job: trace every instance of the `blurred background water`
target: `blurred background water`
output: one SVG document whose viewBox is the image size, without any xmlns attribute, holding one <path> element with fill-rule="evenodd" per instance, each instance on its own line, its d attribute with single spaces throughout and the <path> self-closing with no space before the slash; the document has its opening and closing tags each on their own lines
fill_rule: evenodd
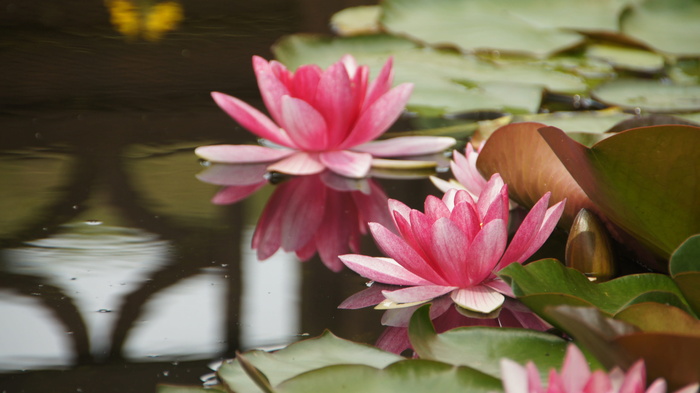
<svg viewBox="0 0 700 393">
<path fill-rule="evenodd" d="M 300 264 L 293 254 L 279 253 L 261 264 L 249 246 L 255 223 L 273 186 L 266 187 L 253 198 L 234 205 L 218 206 L 209 203 L 217 188 L 194 178 L 202 168 L 192 151 L 196 146 L 215 143 L 240 143 L 254 140 L 211 101 L 210 90 L 224 91 L 261 107 L 250 59 L 255 54 L 271 59 L 270 47 L 280 36 L 298 32 L 325 33 L 330 15 L 343 8 L 374 2 L 357 0 L 159 1 L 120 0 L 0 1 L 0 272 L 0 392 L 153 392 L 157 383 L 199 384 L 213 362 L 250 348 L 280 346 L 329 329 L 341 337 L 372 343 L 381 331 L 380 313 L 373 310 L 348 311 L 335 309 L 342 300 L 363 287 L 364 280 L 351 272 L 332 273 L 316 258 Z M 406 182 L 384 181 L 387 194 L 417 205 L 432 188 L 425 179 Z"/>
</svg>

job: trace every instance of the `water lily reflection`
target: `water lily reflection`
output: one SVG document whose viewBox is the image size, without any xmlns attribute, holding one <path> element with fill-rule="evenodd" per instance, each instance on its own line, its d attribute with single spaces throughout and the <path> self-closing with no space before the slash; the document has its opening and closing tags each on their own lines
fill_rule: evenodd
<svg viewBox="0 0 700 393">
<path fill-rule="evenodd" d="M 387 205 L 388 198 L 379 185 L 372 179 L 352 179 L 336 175 L 328 170 L 319 174 L 286 178 L 276 186 L 259 219 L 252 241 L 252 246 L 257 252 L 258 259 L 264 260 L 275 254 L 280 249 L 294 253 L 303 261 L 309 260 L 317 253 L 325 265 L 333 271 L 340 271 L 344 266 L 337 256 L 351 251 L 359 253 L 361 237 L 368 232 L 368 222 L 378 222 L 393 229 L 393 224 Z M 212 202 L 218 204 L 228 204 L 240 201 L 269 182 L 265 164 L 233 165 L 215 164 L 197 176 L 203 181 L 224 186 L 213 198 Z"/>
</svg>

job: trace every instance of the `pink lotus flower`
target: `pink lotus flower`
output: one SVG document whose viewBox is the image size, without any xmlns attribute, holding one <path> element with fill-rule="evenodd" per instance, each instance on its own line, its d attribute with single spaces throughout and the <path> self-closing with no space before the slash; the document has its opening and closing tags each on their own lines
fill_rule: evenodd
<svg viewBox="0 0 700 393">
<path fill-rule="evenodd" d="M 542 245 L 554 228 L 564 208 L 564 200 L 548 209 L 549 192 L 535 204 L 518 229 L 507 249 L 508 195 L 506 186 L 497 173 L 489 181 L 475 202 L 465 190 L 449 189 L 442 199 L 429 195 L 425 202 L 425 213 L 412 209 L 397 200 L 390 200 L 389 204 L 399 235 L 395 234 L 380 224 L 370 222 L 370 229 L 375 240 L 384 253 L 393 258 L 378 258 L 353 254 L 340 256 L 341 261 L 352 270 L 374 281 L 387 284 L 407 286 L 401 289 L 381 292 L 387 300 L 381 304 L 385 308 L 423 303 L 447 294 L 459 306 L 476 312 L 489 313 L 498 309 L 505 301 L 504 294 L 513 297 L 509 286 L 494 274 L 510 263 L 522 263 Z"/>
<path fill-rule="evenodd" d="M 366 176 L 371 166 L 373 157 L 396 157 L 435 153 L 448 148 L 456 142 L 453 138 L 424 136 L 402 137 L 382 141 L 372 142 L 386 131 L 402 113 L 412 91 L 412 84 L 402 84 L 392 89 L 392 61 L 388 60 L 374 81 L 369 82 L 369 69 L 365 66 L 358 66 L 352 56 L 347 55 L 324 71 L 316 65 L 305 65 L 292 72 L 279 62 L 253 57 L 253 65 L 258 81 L 261 94 L 272 119 L 239 99 L 217 92 L 211 93 L 217 104 L 240 124 L 258 136 L 271 142 L 275 147 L 243 145 L 218 145 L 199 147 L 194 152 L 205 160 L 226 163 L 270 163 L 267 170 L 296 175 L 320 174 L 326 168 L 343 176 L 359 178 Z"/>
<path fill-rule="evenodd" d="M 609 373 L 599 370 L 591 372 L 589 365 L 580 350 L 575 345 L 569 344 L 561 373 L 557 373 L 555 369 L 550 370 L 548 383 L 546 388 L 542 387 L 539 372 L 536 366 L 531 361 L 524 367 L 515 362 L 508 359 L 501 359 L 501 372 L 503 384 L 506 393 L 662 393 L 666 393 L 666 382 L 660 378 L 656 380 L 646 389 L 646 370 L 642 360 L 637 361 L 625 374 L 621 370 L 616 368 Z M 698 385 L 693 384 L 675 392 L 678 393 L 691 393 L 697 391 Z"/>
<path fill-rule="evenodd" d="M 487 181 L 476 168 L 476 163 L 479 154 L 484 145 L 482 144 L 478 150 L 474 149 L 472 144 L 468 143 L 465 149 L 465 154 L 463 155 L 456 150 L 453 151 L 452 161 L 450 163 L 450 169 L 455 178 L 448 181 L 443 180 L 437 177 L 431 177 L 431 180 L 437 188 L 444 192 L 452 188 L 464 189 L 468 191 L 472 197 L 476 199 L 486 185 Z"/>
</svg>

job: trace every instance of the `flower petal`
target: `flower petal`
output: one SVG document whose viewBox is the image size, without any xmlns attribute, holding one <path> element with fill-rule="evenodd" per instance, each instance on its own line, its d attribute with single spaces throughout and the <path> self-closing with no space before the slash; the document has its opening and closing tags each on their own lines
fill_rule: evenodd
<svg viewBox="0 0 700 393">
<path fill-rule="evenodd" d="M 323 171 L 325 167 L 320 161 L 317 154 L 302 152 L 297 152 L 267 167 L 268 171 L 272 171 L 294 175 L 309 175 L 319 173 Z"/>
<path fill-rule="evenodd" d="M 211 145 L 207 146 L 200 146 L 195 149 L 195 154 L 199 157 L 205 160 L 217 163 L 241 164 L 250 163 L 260 163 L 277 161 L 294 153 L 294 150 L 281 149 L 277 149 L 254 145 Z"/>
<path fill-rule="evenodd" d="M 491 289 L 484 286 L 476 286 L 472 287 L 458 289 L 453 292 L 451 296 L 454 302 L 461 307 L 470 310 L 486 314 L 491 313 L 503 305 L 505 298 L 503 295 Z"/>
<path fill-rule="evenodd" d="M 382 251 L 387 255 L 394 258 L 397 262 L 407 270 L 431 283 L 438 284 L 444 283 L 444 281 L 422 257 L 406 243 L 406 241 L 396 235 L 381 225 L 374 223 L 370 223 L 369 225 L 375 241 Z"/>
<path fill-rule="evenodd" d="M 265 180 L 265 175 L 267 174 L 266 163 L 257 163 L 255 164 L 217 164 L 211 165 L 201 172 L 196 175 L 196 178 L 201 181 L 212 184 L 228 186 L 239 186 L 255 184 Z"/>
<path fill-rule="evenodd" d="M 472 283 L 465 270 L 465 249 L 467 249 L 469 241 L 460 228 L 460 227 L 447 218 L 439 218 L 432 226 L 430 233 L 430 252 L 442 271 L 443 275 L 450 284 L 457 286 L 466 286 Z"/>
<path fill-rule="evenodd" d="M 211 201 L 213 204 L 220 205 L 232 204 L 244 199 L 253 194 L 253 193 L 267 184 L 266 180 L 259 183 L 239 186 L 229 186 L 222 189 L 213 197 Z"/>
<path fill-rule="evenodd" d="M 361 153 L 345 150 L 338 151 L 322 152 L 319 156 L 321 162 L 330 170 L 342 176 L 353 178 L 361 178 L 365 177 L 371 168 L 372 156 L 366 153 Z"/>
<path fill-rule="evenodd" d="M 283 130 L 268 117 L 257 109 L 246 103 L 234 97 L 218 92 L 212 92 L 211 95 L 219 107 L 235 120 L 243 127 L 260 137 L 267 139 L 277 144 L 289 147 L 294 147 L 294 145 Z"/>
<path fill-rule="evenodd" d="M 407 270 L 392 259 L 388 258 L 378 258 L 355 254 L 339 255 L 340 260 L 350 269 L 364 277 L 380 283 L 396 285 L 424 285 L 431 283 Z"/>
<path fill-rule="evenodd" d="M 380 71 L 376 79 L 371 82 L 367 90 L 362 109 L 364 111 L 380 97 L 390 90 L 393 78 L 393 59 L 391 56 L 386 62 Z"/>
<path fill-rule="evenodd" d="M 280 63 L 273 61 L 268 63 L 266 60 L 258 56 L 253 56 L 253 67 L 257 80 L 260 93 L 267 108 L 272 118 L 279 124 L 282 118 L 281 97 L 290 94 L 289 88 L 286 83 L 289 83 L 289 75 L 284 66 Z M 278 71 L 273 70 L 273 66 Z"/>
<path fill-rule="evenodd" d="M 351 85 L 350 77 L 344 63 L 340 61 L 333 64 L 322 74 L 319 82 L 315 100 L 315 105 L 326 121 L 328 125 L 328 146 L 333 149 L 340 144 L 347 136 L 351 128 L 351 121 L 357 117 L 359 109 L 353 102 L 353 93 Z"/>
<path fill-rule="evenodd" d="M 282 117 L 281 124 L 285 129 L 289 137 L 300 150 L 305 150 L 316 151 L 326 149 L 328 142 L 328 128 L 323 116 L 312 106 L 307 102 L 300 99 L 289 96 L 282 96 L 281 101 Z"/>
<path fill-rule="evenodd" d="M 502 220 L 493 220 L 483 226 L 472 242 L 468 249 L 464 258 L 466 262 L 464 267 L 465 271 L 465 277 L 470 285 L 480 284 L 489 277 L 500 259 L 505 248 L 508 236 L 505 222 Z"/>
<path fill-rule="evenodd" d="M 530 393 L 528 387 L 528 376 L 525 367 L 507 358 L 502 358 L 500 362 L 500 367 L 503 386 L 506 393 Z"/>
<path fill-rule="evenodd" d="M 537 235 L 545 215 L 551 194 L 548 192 L 534 205 L 520 225 L 517 230 L 506 251 L 501 259 L 499 266 L 499 270 L 509 264 L 514 262 L 523 263 L 525 258 L 529 257 L 529 255 L 523 258 L 525 252 L 529 247 L 532 242 Z"/>
<path fill-rule="evenodd" d="M 345 140 L 340 144 L 339 149 L 348 149 L 365 143 L 375 139 L 386 131 L 397 119 L 401 114 L 404 109 L 413 88 L 413 84 L 401 84 L 382 96 L 369 106 L 366 111 L 360 114 L 359 118 Z"/>
<path fill-rule="evenodd" d="M 561 378 L 566 392 L 577 392 L 582 391 L 591 375 L 590 369 L 588 363 L 580 350 L 575 345 L 570 344 L 567 349 L 561 372 Z"/>
<path fill-rule="evenodd" d="M 520 259 L 527 259 L 541 247 L 550 235 L 556 226 L 564 210 L 566 199 L 564 199 L 551 207 L 546 211 L 544 219 L 535 238 L 533 239 L 528 248 Z"/>
<path fill-rule="evenodd" d="M 322 72 L 321 68 L 317 65 L 313 64 L 303 65 L 297 68 L 292 78 L 291 85 L 290 94 L 295 97 L 314 105 L 318 86 Z"/>
<path fill-rule="evenodd" d="M 450 164 L 452 172 L 456 179 L 461 184 L 472 194 L 479 195 L 486 185 L 487 181 L 478 171 L 476 167 L 476 160 L 478 157 L 478 153 L 474 151 L 473 146 L 468 142 L 464 156 L 455 150 L 452 157 L 453 160 Z"/>
<path fill-rule="evenodd" d="M 487 183 L 483 191 L 479 195 L 477 205 L 478 211 L 483 222 L 485 216 L 490 207 L 497 199 L 502 198 L 502 189 L 505 185 L 500 175 L 495 173 Z"/>
<path fill-rule="evenodd" d="M 421 136 L 407 136 L 403 137 L 399 137 L 378 141 L 369 142 L 352 148 L 352 150 L 366 152 L 378 157 L 399 157 L 429 154 L 441 152 L 453 146 L 456 142 L 455 138 L 447 137 Z"/>
<path fill-rule="evenodd" d="M 387 299 L 397 303 L 408 303 L 428 301 L 450 292 L 457 288 L 453 286 L 422 285 L 424 286 L 413 286 L 392 291 L 386 290 L 382 292 Z"/>
<path fill-rule="evenodd" d="M 370 287 L 352 295 L 343 301 L 338 307 L 340 309 L 358 309 L 373 306 L 385 300 L 385 298 L 381 291 L 391 288 L 393 286 L 378 284 L 380 283 L 373 283 Z"/>
</svg>

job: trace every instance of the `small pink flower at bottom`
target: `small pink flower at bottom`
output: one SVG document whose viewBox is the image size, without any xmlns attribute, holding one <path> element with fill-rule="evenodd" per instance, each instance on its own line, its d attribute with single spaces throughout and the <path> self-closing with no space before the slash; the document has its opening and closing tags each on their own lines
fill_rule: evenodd
<svg viewBox="0 0 700 393">
<path fill-rule="evenodd" d="M 608 373 L 601 370 L 591 371 L 586 359 L 576 345 L 570 344 L 567 349 L 565 360 L 560 373 L 554 369 L 550 370 L 548 382 L 546 387 L 542 386 L 539 372 L 536 366 L 530 361 L 524 367 L 509 359 L 501 359 L 501 372 L 503 384 L 506 393 L 666 393 L 666 382 L 662 379 L 656 380 L 646 389 L 646 370 L 642 360 L 637 361 L 626 373 L 617 368 Z M 698 385 L 694 384 L 677 391 L 674 393 L 692 393 L 697 391 Z"/>
<path fill-rule="evenodd" d="M 542 245 L 552 232 L 563 211 L 564 200 L 548 208 L 549 193 L 542 197 L 533 207 L 521 224 L 507 249 L 508 234 L 507 225 L 509 212 L 507 187 L 496 173 L 486 185 L 475 202 L 466 190 L 451 189 L 440 199 L 430 195 L 425 202 L 425 213 L 415 210 L 396 200 L 390 200 L 389 204 L 399 235 L 379 224 L 370 222 L 370 229 L 375 240 L 384 253 L 392 258 L 380 258 L 353 254 L 340 256 L 341 261 L 352 270 L 376 282 L 401 286 L 401 289 L 383 291 L 384 305 L 397 304 L 401 306 L 409 304 L 420 304 L 448 294 L 454 303 L 465 309 L 488 314 L 500 308 L 505 300 L 504 294 L 512 297 L 511 288 L 494 273 L 511 263 L 522 263 Z"/>
</svg>

